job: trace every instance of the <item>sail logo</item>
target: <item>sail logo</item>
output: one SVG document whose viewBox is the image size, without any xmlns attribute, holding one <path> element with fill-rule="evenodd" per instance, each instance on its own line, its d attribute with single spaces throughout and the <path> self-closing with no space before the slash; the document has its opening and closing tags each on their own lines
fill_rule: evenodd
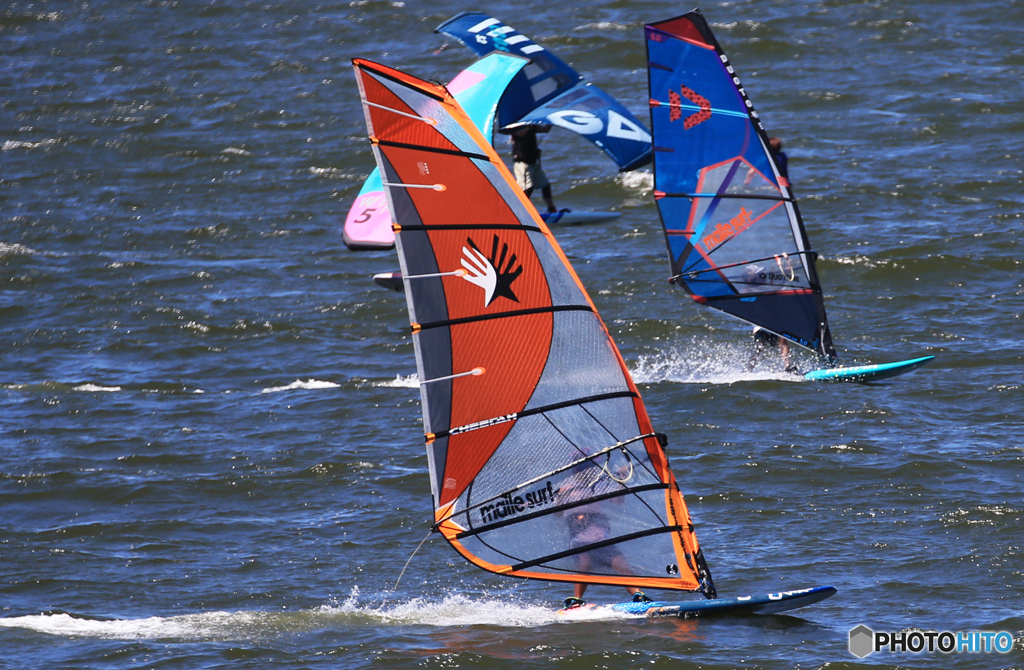
<svg viewBox="0 0 1024 670">
<path fill-rule="evenodd" d="M 688 130 L 711 118 L 712 114 L 709 100 L 684 85 L 680 85 L 680 90 L 683 96 L 699 107 L 699 111 L 688 116 L 684 121 L 684 130 Z M 670 123 L 682 118 L 682 97 L 670 88 L 668 92 L 670 110 L 669 115 Z"/>
<path fill-rule="evenodd" d="M 644 129 L 613 110 L 608 110 L 607 130 L 605 130 L 605 124 L 599 116 L 587 111 L 569 109 L 550 113 L 546 118 L 553 124 L 584 135 L 592 135 L 603 131 L 609 137 L 646 143 L 650 143 L 652 139 L 649 133 Z"/>
<path fill-rule="evenodd" d="M 453 436 L 458 434 L 492 426 L 498 424 L 516 420 L 518 417 L 518 413 L 511 413 L 506 415 L 492 418 L 464 425 L 459 427 L 453 428 L 449 431 L 449 435 Z"/>
<path fill-rule="evenodd" d="M 943 654 L 958 653 L 994 653 L 1007 654 L 1014 649 L 1014 636 L 1008 631 L 944 631 L 915 629 L 907 631 L 893 632 L 874 631 L 862 624 L 849 631 L 848 651 L 860 660 L 873 653 L 884 651 L 892 653 L 903 652 L 916 653 L 937 651 Z"/>
<path fill-rule="evenodd" d="M 549 479 L 545 485 L 534 491 L 527 492 L 523 495 L 504 494 L 495 503 L 482 506 L 479 511 L 482 523 L 488 523 L 520 514 L 528 510 L 549 505 L 554 503 L 555 493 Z"/>
<path fill-rule="evenodd" d="M 709 253 L 716 247 L 747 229 L 754 223 L 753 215 L 744 207 L 741 207 L 739 214 L 731 219 L 726 223 L 722 222 L 718 223 L 713 231 L 708 235 L 703 238 L 702 242 L 707 253 Z"/>
<path fill-rule="evenodd" d="M 483 289 L 485 293 L 484 300 L 484 308 L 489 307 L 497 297 L 504 297 L 518 304 L 519 300 L 512 289 L 512 284 L 523 272 L 522 264 L 517 265 L 517 256 L 513 252 L 509 258 L 509 247 L 507 243 L 502 243 L 500 255 L 498 249 L 499 239 L 496 233 L 493 238 L 490 256 L 485 256 L 472 239 L 467 237 L 467 246 L 462 247 L 463 257 L 460 261 L 465 273 L 461 275 L 463 279 Z"/>
<path fill-rule="evenodd" d="M 495 49 L 506 52 L 511 52 L 510 46 L 523 45 L 516 47 L 521 54 L 529 54 L 544 50 L 542 47 L 532 42 L 526 37 L 520 34 L 509 35 L 517 31 L 508 25 L 501 25 L 501 20 L 490 17 L 469 28 L 467 32 L 474 35 L 476 42 L 486 46 L 488 37 L 492 39 Z M 482 32 L 487 29 L 491 29 L 484 33 Z"/>
</svg>

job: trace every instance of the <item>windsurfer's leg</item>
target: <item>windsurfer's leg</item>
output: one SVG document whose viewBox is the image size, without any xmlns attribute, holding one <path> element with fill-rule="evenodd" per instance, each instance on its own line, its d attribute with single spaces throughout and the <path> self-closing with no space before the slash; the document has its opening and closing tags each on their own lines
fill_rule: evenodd
<svg viewBox="0 0 1024 670">
<path fill-rule="evenodd" d="M 533 187 L 523 189 L 524 193 L 528 199 L 532 197 L 532 192 L 534 191 Z"/>
<path fill-rule="evenodd" d="M 548 208 L 548 213 L 553 213 L 558 212 L 553 200 L 552 193 L 550 183 L 542 188 L 542 195 L 545 202 Z"/>
</svg>

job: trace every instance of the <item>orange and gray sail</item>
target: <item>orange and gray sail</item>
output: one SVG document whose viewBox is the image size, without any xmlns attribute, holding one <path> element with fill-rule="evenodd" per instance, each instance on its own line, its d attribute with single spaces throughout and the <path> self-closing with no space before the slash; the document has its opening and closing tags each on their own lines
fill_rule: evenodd
<svg viewBox="0 0 1024 670">
<path fill-rule="evenodd" d="M 359 58 L 354 62 L 370 137 L 393 217 L 417 361 L 436 527 L 461 555 L 483 569 L 513 577 L 702 591 L 711 598 L 715 594 L 685 504 L 634 383 L 595 308 L 553 237 L 493 150 L 445 88 Z"/>
<path fill-rule="evenodd" d="M 816 254 L 810 247 L 797 205 L 761 122 L 736 73 L 699 10 L 646 26 L 651 115 L 654 138 L 655 196 L 666 234 L 674 281 L 688 289 L 695 300 L 755 324 L 833 360 L 835 356 L 815 264 Z"/>
</svg>

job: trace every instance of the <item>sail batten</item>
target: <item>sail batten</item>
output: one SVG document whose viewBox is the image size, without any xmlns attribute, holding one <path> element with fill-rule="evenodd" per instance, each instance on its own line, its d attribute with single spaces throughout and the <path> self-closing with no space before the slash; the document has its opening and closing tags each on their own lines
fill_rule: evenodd
<svg viewBox="0 0 1024 670">
<path fill-rule="evenodd" d="M 710 597 L 715 592 L 678 486 L 626 366 L 587 294 L 554 238 L 483 136 L 444 88 L 359 58 L 353 62 L 364 101 L 402 109 L 436 121 L 431 125 L 365 105 L 368 131 L 379 140 L 373 147 L 392 216 L 403 277 L 417 277 L 405 285 L 419 380 L 424 429 L 436 528 L 459 554 L 484 570 L 515 577 L 701 591 Z M 387 184 L 445 183 L 445 190 L 411 189 Z M 445 154 L 429 148 L 457 149 Z"/>
<path fill-rule="evenodd" d="M 836 359 L 814 260 L 794 196 L 770 148 L 768 135 L 738 76 L 699 11 L 646 26 L 651 124 L 654 136 L 655 198 L 666 234 L 673 280 L 687 289 L 695 300 L 772 332 L 831 360 Z"/>
<path fill-rule="evenodd" d="M 582 311 L 593 312 L 593 308 L 588 305 L 553 305 L 545 307 L 541 307 L 490 314 L 485 314 L 422 324 L 414 324 L 415 329 L 419 330 L 470 323 L 483 320 L 512 318 L 539 313 L 563 311 Z"/>
</svg>

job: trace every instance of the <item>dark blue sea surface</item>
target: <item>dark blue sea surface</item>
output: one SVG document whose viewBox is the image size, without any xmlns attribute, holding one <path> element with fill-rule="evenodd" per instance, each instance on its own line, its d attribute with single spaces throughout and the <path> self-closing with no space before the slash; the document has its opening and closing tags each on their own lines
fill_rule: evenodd
<svg viewBox="0 0 1024 670">
<path fill-rule="evenodd" d="M 702 7 L 771 134 L 784 137 L 795 189 L 818 261 L 832 330 L 842 361 L 866 364 L 934 354 L 935 362 L 905 377 L 870 385 L 797 383 L 770 369 L 746 370 L 749 327 L 700 307 L 672 286 L 648 168 L 624 174 L 586 141 L 558 129 L 544 139 L 545 165 L 560 206 L 621 212 L 615 222 L 553 229 L 635 374 L 656 429 L 670 435 L 669 454 L 721 595 L 728 597 L 834 584 L 837 596 L 786 616 L 681 621 L 610 619 L 567 622 L 553 613 L 568 592 L 564 585 L 508 580 L 473 568 L 436 537 L 425 543 L 396 581 L 433 519 L 405 299 L 370 282 L 373 273 L 398 269 L 394 252 L 349 252 L 341 241 L 341 222 L 373 163 L 349 58 L 364 57 L 445 82 L 474 60 L 467 49 L 431 31 L 460 10 L 488 11 L 555 52 L 646 120 L 648 99 L 642 26 L 692 9 L 676 3 L 599 0 L 588 3 L 299 2 L 232 0 L 13 1 L 0 8 L 0 591 L 0 668 L 681 668 L 1024 667 L 1024 353 L 1024 45 L 1024 2 L 881 1 L 715 2 Z M 848 631 L 861 623 L 875 630 L 1008 630 L 1016 639 L 1010 654 L 873 654 L 860 662 L 847 651 Z M 622 600 L 623 589 L 593 587 L 586 595 L 598 603 Z"/>
</svg>

